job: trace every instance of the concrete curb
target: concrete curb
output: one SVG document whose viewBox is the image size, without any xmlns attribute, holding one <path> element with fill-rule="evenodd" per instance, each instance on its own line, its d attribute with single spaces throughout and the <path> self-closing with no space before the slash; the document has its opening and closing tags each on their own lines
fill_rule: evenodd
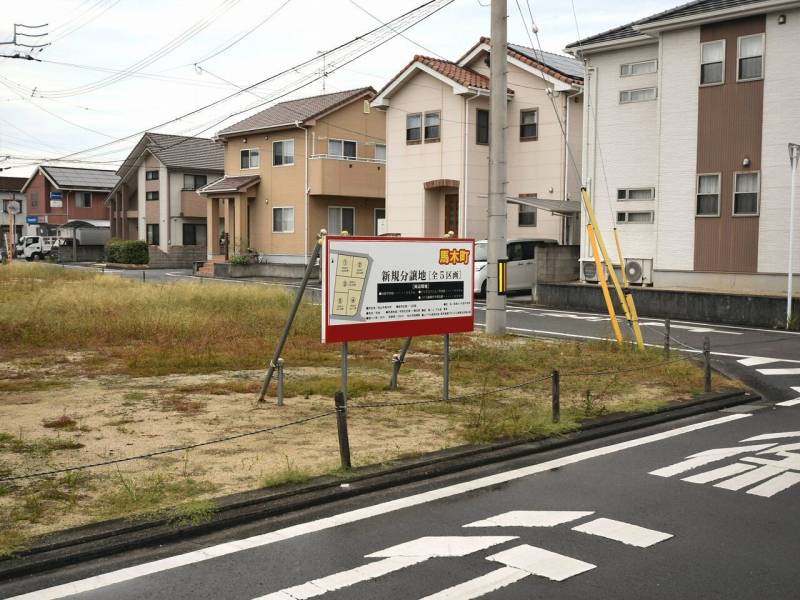
<svg viewBox="0 0 800 600">
<path fill-rule="evenodd" d="M 742 391 L 731 391 L 703 396 L 693 401 L 670 405 L 654 413 L 639 413 L 602 417 L 586 424 L 578 431 L 559 437 L 533 441 L 523 440 L 500 442 L 485 446 L 463 446 L 433 453 L 421 458 L 401 461 L 388 468 L 379 466 L 360 469 L 358 475 L 347 480 L 351 485 L 345 488 L 341 487 L 342 479 L 330 476 L 318 478 L 309 483 L 283 487 L 276 490 L 258 490 L 230 495 L 217 499 L 218 509 L 210 521 L 195 525 L 175 526 L 165 519 L 135 522 L 117 520 L 84 526 L 49 535 L 20 556 L 0 561 L 0 580 L 7 581 L 17 577 L 40 573 L 91 559 L 146 547 L 169 543 L 246 523 L 430 478 L 561 448 L 750 402 L 758 401 L 761 397 Z"/>
</svg>

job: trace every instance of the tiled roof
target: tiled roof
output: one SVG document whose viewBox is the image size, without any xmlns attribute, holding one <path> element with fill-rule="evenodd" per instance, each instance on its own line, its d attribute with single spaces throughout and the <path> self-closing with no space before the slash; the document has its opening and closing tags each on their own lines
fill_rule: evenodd
<svg viewBox="0 0 800 600">
<path fill-rule="evenodd" d="M 693 16 L 760 3 L 765 0 L 695 0 L 624 25 L 582 39 L 565 46 L 576 49 L 581 46 L 605 42 L 609 42 L 641 35 L 633 26 L 656 23 L 662 20 Z"/>
<path fill-rule="evenodd" d="M 222 136 L 274 128 L 291 126 L 298 122 L 302 123 L 363 96 L 374 97 L 375 91 L 371 86 L 355 89 L 282 102 L 253 115 L 218 132 L 217 136 Z"/>
<path fill-rule="evenodd" d="M 20 192 L 26 182 L 26 178 L 20 177 L 0 177 L 0 192 Z"/>
<path fill-rule="evenodd" d="M 119 178 L 114 172 L 110 170 L 90 169 L 55 166 L 43 166 L 39 168 L 45 172 L 58 188 L 63 189 L 90 190 L 111 190 L 116 184 Z"/>
<path fill-rule="evenodd" d="M 180 169 L 192 169 L 224 172 L 224 146 L 213 139 L 147 132 L 145 135 L 150 141 L 147 147 L 166 167 Z"/>
<path fill-rule="evenodd" d="M 480 89 L 489 90 L 489 78 L 471 69 L 459 66 L 453 62 L 420 55 L 416 55 L 411 64 L 415 62 L 419 62 L 433 69 L 463 86 Z"/>
<path fill-rule="evenodd" d="M 220 192 L 237 192 L 260 182 L 260 175 L 250 175 L 248 176 L 226 176 L 213 182 L 198 190 L 199 193 Z"/>
</svg>

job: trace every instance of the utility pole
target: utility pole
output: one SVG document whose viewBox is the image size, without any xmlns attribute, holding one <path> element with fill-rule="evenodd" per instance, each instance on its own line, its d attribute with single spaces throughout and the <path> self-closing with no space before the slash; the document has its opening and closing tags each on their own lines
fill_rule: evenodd
<svg viewBox="0 0 800 600">
<path fill-rule="evenodd" d="M 498 260 L 506 258 L 507 213 L 506 196 L 506 153 L 505 149 L 507 114 L 507 0 L 491 0 L 490 88 L 490 137 L 489 160 L 488 227 L 488 257 L 486 333 L 490 335 L 504 335 L 506 330 L 506 297 L 498 294 Z"/>
<path fill-rule="evenodd" d="M 791 177 L 790 196 L 789 227 L 788 269 L 787 276 L 788 281 L 787 286 L 787 310 L 786 325 L 787 329 L 790 327 L 792 318 L 793 288 L 793 277 L 794 263 L 793 259 L 794 247 L 795 197 L 796 185 L 796 175 L 799 159 L 800 161 L 800 145 L 790 142 L 788 146 L 790 158 Z"/>
</svg>

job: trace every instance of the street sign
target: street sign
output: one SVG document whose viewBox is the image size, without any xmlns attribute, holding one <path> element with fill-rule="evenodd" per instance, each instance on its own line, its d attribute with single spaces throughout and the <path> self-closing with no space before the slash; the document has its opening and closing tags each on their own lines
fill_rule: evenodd
<svg viewBox="0 0 800 600">
<path fill-rule="evenodd" d="M 473 330 L 473 287 L 474 239 L 326 236 L 323 260 L 322 342 L 326 343 L 467 332 Z"/>
<path fill-rule="evenodd" d="M 51 208 L 63 208 L 63 197 L 61 191 L 50 191 L 50 204 Z"/>
<path fill-rule="evenodd" d="M 38 224 L 39 222 L 39 217 L 37 216 L 26 216 L 26 223 L 29 224 Z"/>
<path fill-rule="evenodd" d="M 21 210 L 21 204 L 17 201 L 11 201 L 6 204 L 6 212 L 12 215 L 18 214 Z"/>
<path fill-rule="evenodd" d="M 62 200 L 62 192 L 60 191 L 51 191 L 50 194 L 50 199 L 53 200 Z"/>
</svg>

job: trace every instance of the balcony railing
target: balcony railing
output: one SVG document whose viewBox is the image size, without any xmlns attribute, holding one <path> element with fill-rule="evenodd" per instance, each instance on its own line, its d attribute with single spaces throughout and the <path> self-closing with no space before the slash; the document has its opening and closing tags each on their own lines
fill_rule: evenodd
<svg viewBox="0 0 800 600">
<path fill-rule="evenodd" d="M 310 160 L 323 159 L 338 160 L 342 161 L 357 162 L 379 164 L 386 164 L 385 159 L 368 158 L 360 157 L 350 157 L 338 155 L 324 154 L 314 154 L 310 156 Z"/>
</svg>

